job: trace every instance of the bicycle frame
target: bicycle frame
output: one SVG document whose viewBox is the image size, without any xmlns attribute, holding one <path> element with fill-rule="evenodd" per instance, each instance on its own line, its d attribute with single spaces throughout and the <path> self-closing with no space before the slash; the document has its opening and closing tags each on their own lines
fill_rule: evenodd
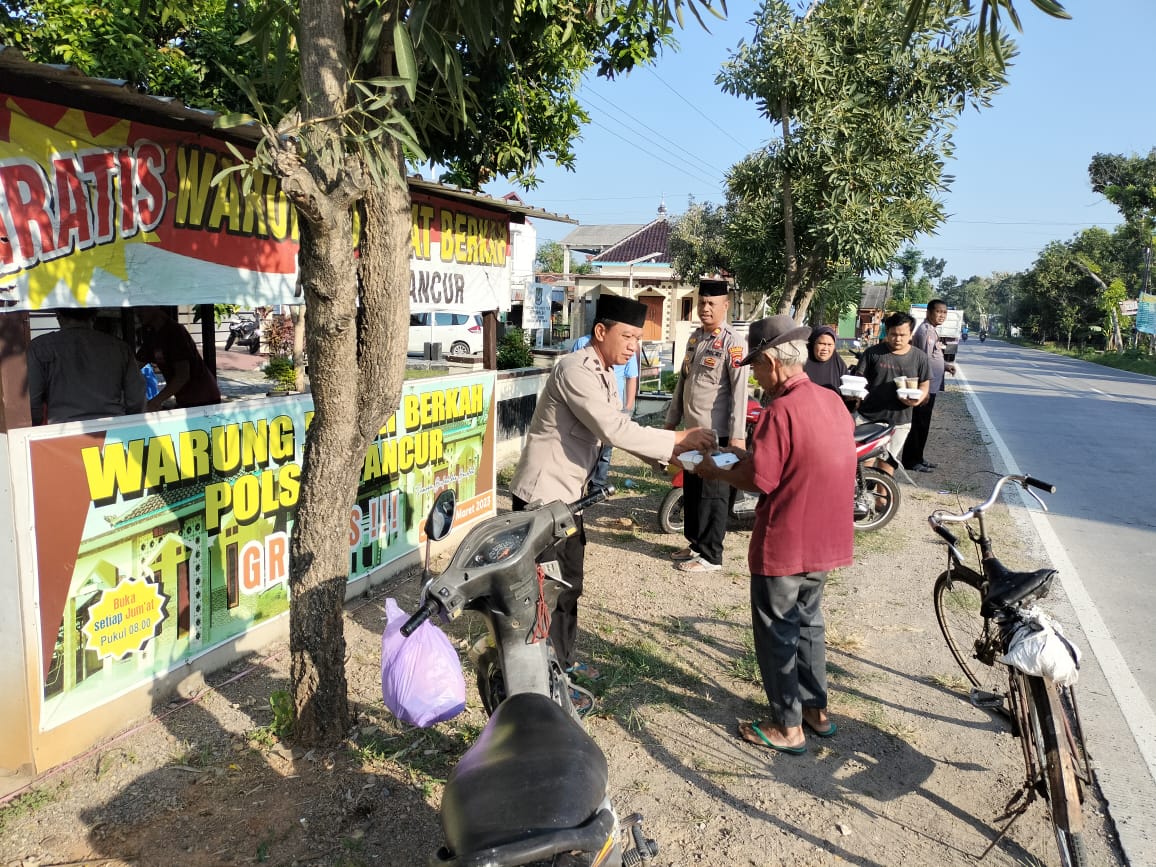
<svg viewBox="0 0 1156 867">
<path fill-rule="evenodd" d="M 1047 801 L 1063 865 L 1082 867 L 1088 863 L 1084 840 L 1083 787 L 1093 783 L 1074 692 L 1044 677 L 1029 674 L 999 660 L 1005 651 L 1008 625 L 1019 621 L 1021 603 L 1045 592 L 1055 570 L 1018 573 L 1010 572 L 995 557 L 984 517 L 1007 482 L 1017 483 L 1046 509 L 1046 505 L 1028 486 L 1054 492 L 1054 488 L 1029 476 L 1001 476 L 987 500 L 959 515 L 936 510 L 928 519 L 932 528 L 948 545 L 948 570 L 935 582 L 936 613 L 949 648 L 973 684 L 972 697 L 977 706 L 998 707 L 1008 713 L 1021 743 L 1026 774 L 1023 786 L 1007 804 L 1011 820 L 983 854 L 989 853 L 1038 794 Z M 966 644 L 952 634 L 944 601 L 957 581 L 980 593 L 982 628 L 970 632 L 973 658 L 987 667 L 999 666 L 1007 673 L 1008 686 L 1006 696 L 990 695 L 978 688 L 981 681 L 964 656 Z M 963 523 L 979 554 L 979 572 L 965 564 L 957 539 L 943 524 Z"/>
</svg>

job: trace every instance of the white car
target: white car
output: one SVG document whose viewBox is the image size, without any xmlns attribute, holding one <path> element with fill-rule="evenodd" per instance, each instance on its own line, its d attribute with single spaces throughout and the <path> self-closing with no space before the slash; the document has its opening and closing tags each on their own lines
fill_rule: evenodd
<svg viewBox="0 0 1156 867">
<path fill-rule="evenodd" d="M 421 354 L 425 343 L 441 343 L 443 354 L 454 355 L 478 354 L 482 351 L 483 335 L 482 317 L 480 313 L 465 313 L 445 311 L 411 313 L 407 352 Z"/>
</svg>

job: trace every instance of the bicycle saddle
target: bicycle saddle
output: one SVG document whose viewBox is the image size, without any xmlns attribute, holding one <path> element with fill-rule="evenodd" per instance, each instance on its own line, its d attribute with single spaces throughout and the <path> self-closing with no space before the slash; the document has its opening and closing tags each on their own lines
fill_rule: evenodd
<svg viewBox="0 0 1156 867">
<path fill-rule="evenodd" d="M 855 426 L 854 433 L 855 443 L 858 445 L 882 435 L 891 425 L 885 422 L 869 422 Z"/>
<path fill-rule="evenodd" d="M 981 615 L 986 618 L 991 617 L 1000 610 L 1014 605 L 1022 600 L 1032 596 L 1043 598 L 1047 595 L 1052 580 L 1057 573 L 1055 569 L 1047 568 L 1026 572 L 1016 572 L 1009 570 L 996 558 L 991 558 L 984 563 L 985 571 L 989 578 L 989 586 L 981 607 Z"/>
<path fill-rule="evenodd" d="M 596 814 L 608 791 L 608 768 L 604 755 L 587 733 L 554 701 L 537 693 L 518 693 L 501 702 L 477 740 L 462 757 L 450 775 L 442 797 L 442 822 L 448 848 L 459 855 L 519 842 L 584 825 Z"/>
</svg>

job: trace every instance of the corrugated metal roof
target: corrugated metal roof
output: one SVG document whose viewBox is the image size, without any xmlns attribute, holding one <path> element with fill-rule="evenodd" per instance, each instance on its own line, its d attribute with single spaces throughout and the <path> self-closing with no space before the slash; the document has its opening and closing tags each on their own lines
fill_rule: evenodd
<svg viewBox="0 0 1156 867">
<path fill-rule="evenodd" d="M 407 181 L 411 190 L 424 190 L 442 197 L 446 197 L 497 209 L 506 212 L 559 222 L 578 223 L 573 218 L 523 204 L 519 200 L 510 200 L 509 195 L 500 199 L 473 190 L 425 180 L 419 176 L 410 176 Z"/>
<path fill-rule="evenodd" d="M 888 287 L 884 284 L 867 283 L 863 287 L 860 304 L 860 309 L 882 309 L 886 303 L 888 291 Z"/>
<path fill-rule="evenodd" d="M 643 228 L 646 224 L 605 224 L 581 226 L 568 234 L 559 243 L 577 252 L 598 253 L 619 243 L 627 237 Z"/>
</svg>

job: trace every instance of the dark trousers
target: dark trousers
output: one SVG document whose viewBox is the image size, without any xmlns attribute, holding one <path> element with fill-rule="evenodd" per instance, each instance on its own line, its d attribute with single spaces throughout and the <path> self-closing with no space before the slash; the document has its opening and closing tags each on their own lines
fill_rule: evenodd
<svg viewBox="0 0 1156 867">
<path fill-rule="evenodd" d="M 537 557 L 539 562 L 553 560 L 558 560 L 563 580 L 572 585 L 562 589 L 557 598 L 551 617 L 549 634 L 557 656 L 563 668 L 568 668 L 575 663 L 574 655 L 578 629 L 577 622 L 578 600 L 582 593 L 584 574 L 584 550 L 586 541 L 582 516 L 578 514 L 575 519 L 576 532 Z M 516 496 L 512 496 L 513 511 L 524 511 L 527 503 Z"/>
<path fill-rule="evenodd" d="M 709 481 L 691 473 L 684 473 L 684 534 L 690 548 L 712 564 L 721 565 L 723 557 L 723 545 L 729 517 L 729 506 L 733 492 L 731 486 L 722 481 Z M 725 440 L 719 444 L 726 446 Z"/>
<path fill-rule="evenodd" d="M 751 601 L 755 652 L 774 723 L 786 728 L 801 726 L 803 707 L 823 708 L 827 707 L 827 684 L 825 666 L 825 626 L 821 610 L 822 594 L 827 572 L 813 572 L 787 576 L 751 576 Z"/>
<path fill-rule="evenodd" d="M 919 464 L 924 462 L 924 451 L 929 433 L 936 394 L 929 394 L 927 401 L 913 408 L 911 428 L 902 450 L 902 463 L 906 469 L 910 469 Z"/>
</svg>

